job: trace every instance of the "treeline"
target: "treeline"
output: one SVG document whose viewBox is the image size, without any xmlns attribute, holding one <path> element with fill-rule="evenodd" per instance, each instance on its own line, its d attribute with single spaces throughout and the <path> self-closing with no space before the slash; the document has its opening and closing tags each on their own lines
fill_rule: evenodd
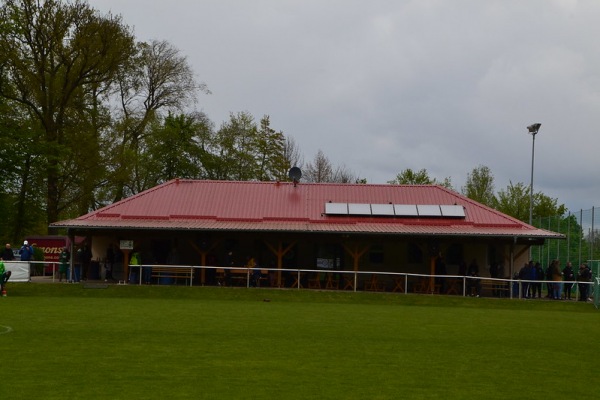
<svg viewBox="0 0 600 400">
<path fill-rule="evenodd" d="M 515 183 L 511 181 L 506 188 L 496 191 L 494 176 L 489 167 L 480 165 L 467 174 L 466 184 L 460 188 L 460 193 L 473 200 L 525 222 L 529 222 L 530 200 L 532 200 L 532 220 L 553 216 L 563 216 L 567 211 L 566 205 L 559 203 L 557 199 L 548 196 L 541 192 L 534 193 L 531 197 L 530 186 L 520 182 Z M 425 168 L 418 171 L 407 169 L 398 174 L 394 180 L 387 182 L 391 184 L 437 184 L 458 192 L 459 190 L 454 187 L 450 177 L 439 179 L 430 177 Z"/>
<path fill-rule="evenodd" d="M 302 164 L 301 154 L 293 139 L 272 128 L 267 115 L 257 120 L 247 112 L 233 113 L 219 128 L 202 112 L 194 111 L 199 96 L 211 92 L 206 84 L 197 81 L 186 57 L 169 42 L 158 40 L 139 42 L 119 15 L 102 14 L 83 1 L 4 0 L 0 4 L 0 207 L 3 218 L 0 222 L 0 236 L 13 242 L 29 233 L 46 233 L 49 222 L 77 216 L 132 195 L 174 178 L 241 180 L 284 180 L 290 167 Z M 335 168 L 330 172 L 324 170 L 323 157 L 313 165 L 309 163 L 304 179 L 349 181 L 353 178 L 346 168 Z"/>
<path fill-rule="evenodd" d="M 206 114 L 194 110 L 200 95 L 210 95 L 209 87 L 195 78 L 194 73 L 185 56 L 169 42 L 160 40 L 145 42 L 137 41 L 132 30 L 120 17 L 110 13 L 102 14 L 84 1 L 38 0 L 1 0 L 0 5 L 0 215 L 0 239 L 15 242 L 27 234 L 46 234 L 50 222 L 76 217 L 174 178 L 238 180 L 283 180 L 291 166 L 302 166 L 304 182 L 367 183 L 345 166 L 333 166 L 320 150 L 313 160 L 305 163 L 296 142 L 271 126 L 267 115 L 257 120 L 247 112 L 234 113 L 217 128 Z M 466 195 L 491 206 L 509 208 L 504 202 L 503 191 L 497 196 L 498 204 L 486 202 L 468 183 Z M 524 196 L 528 191 L 523 184 L 515 186 L 507 196 Z M 413 179 L 406 179 L 406 169 L 392 183 L 426 183 Z M 520 209 L 507 212 L 522 219 Z"/>
</svg>

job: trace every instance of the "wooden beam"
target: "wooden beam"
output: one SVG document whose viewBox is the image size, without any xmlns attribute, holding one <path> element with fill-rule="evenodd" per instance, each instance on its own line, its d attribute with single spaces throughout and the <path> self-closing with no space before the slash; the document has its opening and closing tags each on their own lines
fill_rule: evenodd
<svg viewBox="0 0 600 400">
<path fill-rule="evenodd" d="M 276 287 L 282 287 L 281 281 L 282 273 L 282 268 L 283 264 L 282 260 L 285 254 L 286 254 L 296 245 L 296 241 L 294 241 L 287 246 L 288 247 L 283 248 L 283 242 L 280 240 L 278 241 L 276 246 L 273 245 L 265 240 L 264 242 L 269 249 L 277 258 L 277 267 L 278 269 L 276 279 Z"/>
<path fill-rule="evenodd" d="M 189 242 L 190 244 L 196 251 L 200 256 L 201 260 L 201 266 L 206 266 L 206 260 L 208 253 L 215 249 L 220 242 L 219 240 L 215 241 L 210 247 L 209 249 L 205 250 L 200 249 L 191 239 Z M 200 282 L 202 286 L 206 283 L 206 272 L 205 268 L 201 268 L 200 275 Z"/>
<path fill-rule="evenodd" d="M 346 243 L 342 243 L 342 245 L 346 251 L 350 254 L 353 259 L 353 269 L 356 273 L 357 272 L 359 267 L 359 261 L 362 256 L 369 250 L 370 246 L 371 245 L 366 245 L 365 247 L 361 248 L 360 248 L 358 243 L 353 243 L 354 247 L 355 248 L 350 248 Z"/>
<path fill-rule="evenodd" d="M 129 276 L 129 258 L 130 250 L 126 249 L 120 251 L 124 254 L 123 258 L 124 276 L 124 282 L 128 284 Z"/>
</svg>

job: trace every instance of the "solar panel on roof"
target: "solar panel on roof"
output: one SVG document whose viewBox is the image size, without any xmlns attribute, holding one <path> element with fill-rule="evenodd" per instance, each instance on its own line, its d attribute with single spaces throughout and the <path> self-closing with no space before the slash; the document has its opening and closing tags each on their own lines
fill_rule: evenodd
<svg viewBox="0 0 600 400">
<path fill-rule="evenodd" d="M 347 215 L 348 213 L 348 207 L 347 203 L 325 203 L 325 212 L 326 214 L 335 215 Z"/>
<path fill-rule="evenodd" d="M 372 215 L 377 216 L 393 216 L 395 215 L 394 210 L 394 206 L 391 204 L 371 204 L 371 209 Z"/>
<path fill-rule="evenodd" d="M 379 204 L 357 203 L 325 203 L 325 213 L 329 215 L 359 215 L 366 216 L 371 215 L 376 216 L 391 217 L 395 216 L 400 217 L 433 217 L 456 218 L 464 218 L 465 214 L 464 207 L 459 205 L 426 205 L 404 204 Z"/>
<path fill-rule="evenodd" d="M 348 214 L 353 215 L 371 215 L 371 204 L 363 204 L 351 203 L 349 204 L 348 205 Z"/>
<path fill-rule="evenodd" d="M 431 217 L 442 216 L 440 206 L 438 205 L 417 205 L 418 215 L 421 217 Z"/>
<path fill-rule="evenodd" d="M 396 217 L 397 216 L 413 216 L 415 217 L 419 215 L 417 211 L 417 206 L 415 205 L 401 204 L 394 204 L 394 209 Z"/>
<path fill-rule="evenodd" d="M 440 205 L 442 216 L 447 217 L 455 217 L 459 218 L 461 217 L 465 217 L 465 214 L 464 207 L 460 205 Z"/>
</svg>

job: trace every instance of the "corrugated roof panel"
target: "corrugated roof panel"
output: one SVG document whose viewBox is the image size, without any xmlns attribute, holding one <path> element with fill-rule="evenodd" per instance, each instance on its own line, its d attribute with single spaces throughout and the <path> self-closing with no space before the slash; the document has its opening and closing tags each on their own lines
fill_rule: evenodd
<svg viewBox="0 0 600 400">
<path fill-rule="evenodd" d="M 498 234 L 524 236 L 550 234 L 478 203 L 444 187 L 431 185 L 375 185 L 353 184 L 299 184 L 295 186 L 287 182 L 250 182 L 173 180 L 73 220 L 56 223 L 51 226 L 78 227 L 104 227 L 186 229 L 211 229 L 297 231 L 311 231 L 376 232 L 402 234 L 406 233 L 449 234 L 453 233 L 488 235 Z M 464 219 L 406 217 L 380 218 L 359 214 L 344 216 L 328 215 L 324 209 L 328 203 L 393 205 L 399 207 L 421 205 L 451 205 L 464 210 Z"/>
</svg>

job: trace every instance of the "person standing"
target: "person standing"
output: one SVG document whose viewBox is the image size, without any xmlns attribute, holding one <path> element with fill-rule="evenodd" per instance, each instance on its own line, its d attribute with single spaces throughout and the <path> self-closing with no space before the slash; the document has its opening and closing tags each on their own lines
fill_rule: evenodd
<svg viewBox="0 0 600 400">
<path fill-rule="evenodd" d="M 62 282 L 63 277 L 63 275 L 67 281 L 68 279 L 68 270 L 70 258 L 70 253 L 67 248 L 68 247 L 64 247 L 59 256 L 59 282 Z"/>
<path fill-rule="evenodd" d="M 585 263 L 580 266 L 579 271 L 578 277 L 579 285 L 578 283 L 580 295 L 579 301 L 587 301 L 589 296 L 589 283 L 592 277 L 591 271 Z"/>
<path fill-rule="evenodd" d="M 553 260 L 551 264 L 552 277 L 553 285 L 553 299 L 557 300 L 561 300 L 562 284 L 562 278 L 563 280 L 562 272 L 560 269 L 559 260 Z"/>
<path fill-rule="evenodd" d="M 541 286 L 538 294 L 538 274 L 537 269 L 535 263 L 532 261 L 530 261 L 529 266 L 529 275 L 528 279 L 531 281 L 529 284 L 530 289 L 529 294 L 530 292 L 530 298 L 535 298 L 537 292 L 539 297 L 541 297 Z"/>
<path fill-rule="evenodd" d="M 568 262 L 563 270 L 564 288 L 564 298 L 570 300 L 571 300 L 571 292 L 573 284 L 572 281 L 574 281 L 574 272 L 572 268 L 572 262 Z"/>
<path fill-rule="evenodd" d="M 114 250 L 113 245 L 111 242 L 108 247 L 106 252 L 105 267 L 105 282 L 107 282 L 110 278 L 110 280 L 114 280 L 113 274 L 113 270 L 115 261 L 115 254 Z"/>
<path fill-rule="evenodd" d="M 138 269 L 138 273 L 141 275 L 142 271 L 141 272 L 141 267 L 142 261 L 140 252 L 136 249 L 135 248 L 130 257 L 129 263 L 130 269 L 129 276 L 128 280 L 132 283 L 138 283 L 134 281 L 138 278 L 134 276 L 136 275 L 132 275 L 132 271 L 134 267 Z M 140 277 L 141 280 L 141 276 Z"/>
<path fill-rule="evenodd" d="M 14 260 L 14 256 L 10 243 L 6 243 L 5 247 L 0 255 L 0 259 L 1 258 L 5 261 L 12 261 Z"/>
<path fill-rule="evenodd" d="M 32 246 L 29 244 L 27 240 L 25 240 L 22 247 L 20 248 L 19 252 L 21 261 L 29 262 L 33 260 L 34 251 Z M 30 268 L 31 275 L 37 275 L 37 271 L 33 267 L 32 269 L 31 264 L 29 264 L 29 270 Z"/>
<path fill-rule="evenodd" d="M 249 271 L 250 281 L 250 286 L 254 287 L 258 287 L 259 282 L 260 278 L 260 270 L 253 256 L 248 256 L 247 258 L 246 267 L 251 270 Z"/>
<path fill-rule="evenodd" d="M 467 288 L 467 294 L 471 296 L 471 289 L 474 288 L 476 297 L 480 297 L 481 293 L 481 283 L 479 278 L 479 266 L 474 258 L 468 268 L 467 275 L 472 278 L 467 278 L 466 286 Z"/>
<path fill-rule="evenodd" d="M 78 251 L 78 259 L 81 269 L 81 279 L 84 280 L 88 279 L 89 271 L 92 259 L 92 253 L 88 244 L 88 243 L 84 242 L 83 246 Z"/>
<path fill-rule="evenodd" d="M 29 261 L 33 260 L 34 251 L 32 246 L 29 244 L 27 240 L 25 240 L 22 247 L 20 248 L 19 253 L 21 257 L 21 261 Z"/>
<path fill-rule="evenodd" d="M 522 289 L 522 298 L 530 298 L 531 275 L 531 271 L 533 268 L 533 263 L 531 260 L 529 263 L 525 263 L 519 272 L 519 278 L 522 282 L 521 281 Z"/>
<path fill-rule="evenodd" d="M 537 280 L 538 281 L 534 283 L 536 289 L 533 291 L 538 293 L 538 298 L 542 298 L 542 281 L 544 280 L 545 274 L 544 270 L 540 263 L 538 262 L 537 261 L 534 267 L 535 269 L 535 275 Z"/>
</svg>

